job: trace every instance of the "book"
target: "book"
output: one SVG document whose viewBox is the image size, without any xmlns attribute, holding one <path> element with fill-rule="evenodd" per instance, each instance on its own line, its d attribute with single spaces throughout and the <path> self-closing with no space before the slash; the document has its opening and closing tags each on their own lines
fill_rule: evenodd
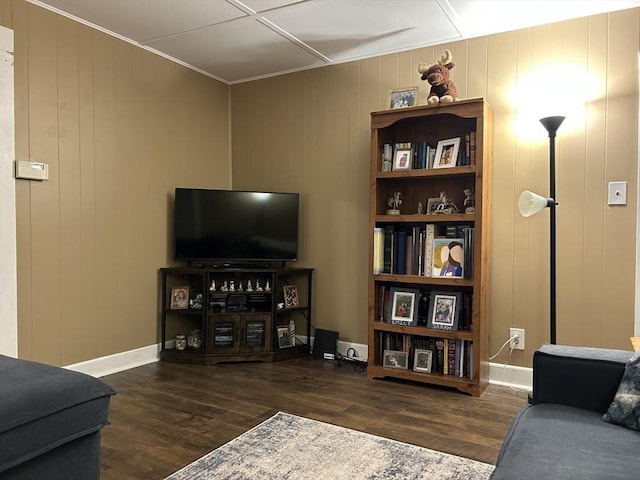
<svg viewBox="0 0 640 480">
<path fill-rule="evenodd" d="M 383 273 L 384 269 L 384 238 L 385 236 L 384 229 L 381 227 L 374 228 L 373 249 L 373 274 L 375 275 Z"/>
<path fill-rule="evenodd" d="M 406 274 L 407 236 L 407 232 L 403 231 L 394 232 L 393 251 L 393 269 L 392 273 L 400 275 Z"/>
<path fill-rule="evenodd" d="M 433 272 L 433 243 L 435 236 L 435 224 L 427 224 L 425 229 L 424 252 L 424 276 L 431 277 Z"/>
<path fill-rule="evenodd" d="M 383 266 L 383 273 L 389 274 L 393 273 L 393 266 L 394 234 L 394 226 L 384 226 L 384 246 L 383 253 L 384 257 Z"/>
</svg>

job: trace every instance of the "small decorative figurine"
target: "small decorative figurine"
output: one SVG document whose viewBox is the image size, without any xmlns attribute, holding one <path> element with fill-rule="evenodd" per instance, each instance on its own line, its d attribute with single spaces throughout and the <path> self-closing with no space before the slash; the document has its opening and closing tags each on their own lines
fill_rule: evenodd
<svg viewBox="0 0 640 480">
<path fill-rule="evenodd" d="M 425 213 L 424 210 L 424 206 L 422 202 L 418 202 L 417 213 L 417 214 L 421 215 Z"/>
<path fill-rule="evenodd" d="M 233 280 L 231 280 L 229 284 L 229 290 L 230 292 L 234 292 L 235 290 L 235 284 Z"/>
<path fill-rule="evenodd" d="M 211 292 L 215 292 L 216 291 L 216 287 L 215 280 L 212 280 L 211 285 L 209 289 Z"/>
<path fill-rule="evenodd" d="M 224 292 L 225 292 L 229 291 L 228 284 L 227 286 L 227 282 L 226 279 L 223 283 L 222 288 L 221 286 L 221 291 Z"/>
<path fill-rule="evenodd" d="M 243 291 L 243 287 L 241 281 L 240 283 L 239 281 L 238 292 L 242 292 Z"/>
<path fill-rule="evenodd" d="M 389 198 L 387 203 L 390 208 L 386 212 L 387 215 L 400 215 L 400 211 L 399 208 L 402 203 L 401 197 L 401 192 L 394 192 L 392 197 Z"/>
<path fill-rule="evenodd" d="M 467 214 L 471 214 L 475 213 L 475 202 L 473 196 L 473 192 L 472 190 L 467 188 L 468 189 L 464 189 L 465 198 L 463 204 L 466 208 L 465 209 L 465 213 Z"/>
<path fill-rule="evenodd" d="M 270 292 L 268 291 L 272 291 L 271 290 L 270 284 L 268 279 L 266 282 L 265 289 L 265 291 Z"/>
<path fill-rule="evenodd" d="M 253 290 L 252 284 L 250 280 L 248 280 L 247 283 L 246 291 L 248 292 L 252 292 Z"/>
<path fill-rule="evenodd" d="M 449 200 L 444 191 L 440 191 L 440 203 L 437 207 L 434 213 L 437 214 L 450 214 L 459 212 L 458 207 L 450 200 Z"/>
<path fill-rule="evenodd" d="M 261 285 L 260 286 L 260 281 L 258 280 L 256 280 L 256 291 L 263 291 L 263 289 Z"/>
</svg>

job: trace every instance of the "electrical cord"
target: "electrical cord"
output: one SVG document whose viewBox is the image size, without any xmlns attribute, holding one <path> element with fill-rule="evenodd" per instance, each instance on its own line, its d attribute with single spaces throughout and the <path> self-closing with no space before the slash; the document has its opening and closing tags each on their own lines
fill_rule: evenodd
<svg viewBox="0 0 640 480">
<path fill-rule="evenodd" d="M 362 360 L 357 357 L 357 351 L 353 347 L 349 347 L 346 352 L 346 356 L 339 353 L 335 353 L 335 360 L 337 361 L 337 365 L 340 366 L 350 364 L 355 366 L 356 371 L 360 372 L 364 372 L 367 367 L 367 360 Z"/>
<path fill-rule="evenodd" d="M 489 360 L 492 360 L 500 354 L 504 348 L 506 346 L 513 340 L 517 339 L 519 337 L 516 335 L 514 335 L 504 342 L 503 344 L 498 351 L 494 355 L 489 357 Z M 513 347 L 510 348 L 509 357 L 513 351 Z"/>
</svg>

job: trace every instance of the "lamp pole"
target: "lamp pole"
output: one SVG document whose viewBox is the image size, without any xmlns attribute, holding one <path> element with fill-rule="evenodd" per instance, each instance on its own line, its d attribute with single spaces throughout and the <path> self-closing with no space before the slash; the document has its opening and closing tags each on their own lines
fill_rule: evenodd
<svg viewBox="0 0 640 480">
<path fill-rule="evenodd" d="M 557 203 L 556 199 L 555 184 L 555 142 L 556 132 L 566 117 L 561 116 L 553 116 L 540 119 L 541 123 L 548 132 L 549 142 L 550 168 L 550 198 L 554 200 L 550 208 L 550 344 L 556 344 L 556 207 Z"/>
</svg>

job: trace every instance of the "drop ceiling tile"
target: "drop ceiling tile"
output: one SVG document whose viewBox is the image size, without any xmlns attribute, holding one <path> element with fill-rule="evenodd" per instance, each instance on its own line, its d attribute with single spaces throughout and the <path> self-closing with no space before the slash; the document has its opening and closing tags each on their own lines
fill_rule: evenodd
<svg viewBox="0 0 640 480">
<path fill-rule="evenodd" d="M 321 59 L 275 32 L 254 18 L 246 18 L 188 32 L 184 34 L 165 39 L 149 42 L 148 46 L 165 54 L 180 59 L 184 62 L 206 72 L 214 72 L 215 76 L 229 82 L 263 76 L 277 72 L 291 71 L 326 64 Z"/>
<path fill-rule="evenodd" d="M 246 16 L 245 12 L 228 2 L 221 0 L 206 1 L 200 0 L 48 0 L 42 3 L 48 5 L 131 40 L 144 43 L 150 40 L 241 17 Z"/>
<path fill-rule="evenodd" d="M 396 0 L 326 0 L 300 3 L 287 8 L 265 13 L 266 18 L 334 61 L 343 61 L 445 42 L 460 38 L 459 33 L 436 2 L 420 0 L 404 0 L 400 3 Z"/>
</svg>

